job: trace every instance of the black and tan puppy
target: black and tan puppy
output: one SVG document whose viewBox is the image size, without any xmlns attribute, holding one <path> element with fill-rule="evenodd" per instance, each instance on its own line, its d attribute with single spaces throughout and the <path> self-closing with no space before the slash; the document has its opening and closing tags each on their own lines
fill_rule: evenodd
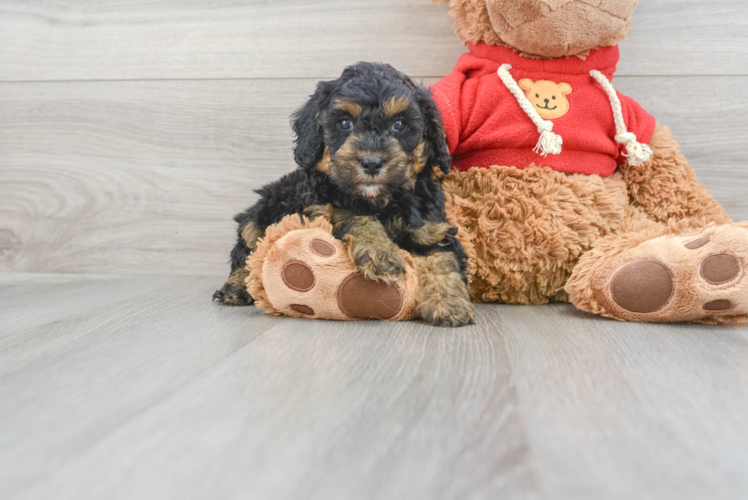
<svg viewBox="0 0 748 500">
<path fill-rule="evenodd" d="M 408 77 L 386 64 L 359 63 L 345 69 L 340 79 L 319 83 L 313 97 L 291 118 L 296 137 L 295 160 L 300 168 L 257 191 L 261 199 L 245 212 L 234 217 L 239 224 L 237 244 L 231 253 L 231 273 L 229 279 L 213 297 L 226 304 L 245 305 L 254 302 L 246 290 L 246 260 L 267 228 L 289 214 L 327 217 L 333 224 L 335 237 L 348 242 L 356 265 L 368 278 L 392 282 L 403 276 L 405 263 L 398 246 L 413 255 L 419 278 L 418 309 L 424 320 L 437 325 L 460 326 L 473 322 L 474 314 L 466 286 L 466 256 L 456 235 L 457 230 L 446 222 L 443 193 L 438 182 L 432 178 L 433 166 L 448 172 L 451 162 L 439 113 L 427 90 L 413 83 Z"/>
</svg>

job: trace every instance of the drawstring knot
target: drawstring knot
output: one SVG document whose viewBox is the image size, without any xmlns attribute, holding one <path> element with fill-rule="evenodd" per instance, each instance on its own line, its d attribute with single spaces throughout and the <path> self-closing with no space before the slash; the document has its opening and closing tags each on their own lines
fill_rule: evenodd
<svg viewBox="0 0 748 500">
<path fill-rule="evenodd" d="M 498 70 L 498 75 L 501 80 L 508 89 L 515 97 L 520 106 L 536 126 L 540 134 L 540 138 L 533 151 L 543 156 L 550 154 L 557 154 L 561 153 L 563 140 L 561 136 L 552 132 L 554 122 L 543 120 L 509 72 L 512 67 L 510 64 L 503 64 Z"/>
<path fill-rule="evenodd" d="M 625 145 L 627 152 L 622 155 L 627 157 L 629 165 L 633 166 L 637 166 L 649 160 L 653 153 L 651 149 L 648 145 L 640 143 L 635 134 L 628 131 L 625 124 L 620 100 L 615 90 L 609 80 L 599 70 L 592 70 L 589 75 L 596 80 L 603 88 L 608 95 L 612 110 L 617 133 L 614 139 L 619 143 Z"/>
<path fill-rule="evenodd" d="M 549 121 L 543 121 L 545 122 L 538 126 L 538 130 L 540 133 L 540 138 L 533 151 L 543 156 L 550 154 L 559 154 L 562 150 L 563 140 L 561 136 L 552 132 L 553 128 L 553 123 Z"/>
</svg>

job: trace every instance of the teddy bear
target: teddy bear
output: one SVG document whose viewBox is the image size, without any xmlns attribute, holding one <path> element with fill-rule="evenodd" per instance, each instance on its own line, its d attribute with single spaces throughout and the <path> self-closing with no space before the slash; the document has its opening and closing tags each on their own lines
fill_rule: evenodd
<svg viewBox="0 0 748 500">
<path fill-rule="evenodd" d="M 615 91 L 611 82 L 619 59 L 618 42 L 624 38 L 639 0 L 450 0 L 456 33 L 470 51 L 459 58 L 455 70 L 432 87 L 433 96 L 442 113 L 454 167 L 442 180 L 449 218 L 461 228 L 459 235 L 474 266 L 469 290 L 473 301 L 527 304 L 568 301 L 581 310 L 617 319 L 647 322 L 693 321 L 712 324 L 745 319 L 748 312 L 748 284 L 744 274 L 748 245 L 747 223 L 734 223 L 697 178 L 668 130 L 631 99 Z"/>
<path fill-rule="evenodd" d="M 697 322 L 707 324 L 739 323 L 748 319 L 748 279 L 744 278 L 748 254 L 748 222 L 734 223 L 697 178 L 669 131 L 634 100 L 615 91 L 612 82 L 619 56 L 618 43 L 624 38 L 639 0 L 434 0 L 449 2 L 456 33 L 469 50 L 457 60 L 454 71 L 430 87 L 440 111 L 454 165 L 448 174 L 438 172 L 447 202 L 447 214 L 469 258 L 469 293 L 472 301 L 523 304 L 569 302 L 581 310 L 620 320 L 644 322 Z M 280 264 L 263 276 L 263 257 L 293 232 L 285 232 L 276 239 L 263 241 L 247 282 L 260 307 L 273 308 L 272 302 L 288 302 L 288 291 L 276 286 Z M 358 316 L 386 319 L 414 318 L 415 287 L 411 273 L 398 286 L 402 289 L 388 314 Z M 340 287 L 338 278 L 328 294 L 305 298 L 312 307 L 322 307 Z M 307 229 L 302 222 L 295 224 L 295 237 L 308 247 Z M 280 261 L 288 260 L 296 247 L 287 245 L 278 253 Z M 355 318 L 336 309 L 335 313 L 315 317 Z M 366 297 L 377 303 L 378 292 L 372 288 Z M 275 288 L 275 300 L 265 292 L 271 282 Z"/>
</svg>

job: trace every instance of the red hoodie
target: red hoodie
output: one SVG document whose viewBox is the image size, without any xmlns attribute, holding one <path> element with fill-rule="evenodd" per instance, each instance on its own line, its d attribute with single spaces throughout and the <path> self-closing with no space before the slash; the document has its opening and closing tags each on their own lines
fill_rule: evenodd
<svg viewBox="0 0 748 500">
<path fill-rule="evenodd" d="M 550 167 L 561 172 L 610 176 L 625 159 L 626 147 L 615 140 L 616 128 L 609 98 L 604 89 L 588 73 L 596 68 L 611 81 L 619 58 L 618 46 L 594 50 L 585 60 L 575 57 L 547 60 L 538 60 L 521 57 L 509 48 L 478 43 L 468 45 L 470 52 L 461 56 L 453 72 L 432 86 L 433 96 L 442 115 L 453 160 L 453 167 L 463 171 L 474 166 L 486 168 L 494 164 L 522 168 L 533 165 Z M 505 63 L 512 64 L 511 75 L 545 119 L 553 122 L 553 132 L 563 138 L 562 153 L 543 156 L 533 150 L 539 139 L 538 129 L 497 74 L 498 68 Z M 649 143 L 655 127 L 655 119 L 629 98 L 617 93 L 621 102 L 626 128 L 637 136 L 639 143 Z"/>
</svg>

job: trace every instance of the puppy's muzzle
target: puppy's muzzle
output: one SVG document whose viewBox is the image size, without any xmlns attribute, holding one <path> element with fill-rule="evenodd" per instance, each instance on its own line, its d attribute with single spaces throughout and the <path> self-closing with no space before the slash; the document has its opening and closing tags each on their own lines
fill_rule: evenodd
<svg viewBox="0 0 748 500">
<path fill-rule="evenodd" d="M 365 156 L 361 161 L 361 166 L 364 172 L 369 175 L 373 177 L 378 176 L 384 165 L 384 162 L 382 158 L 377 156 Z"/>
</svg>

